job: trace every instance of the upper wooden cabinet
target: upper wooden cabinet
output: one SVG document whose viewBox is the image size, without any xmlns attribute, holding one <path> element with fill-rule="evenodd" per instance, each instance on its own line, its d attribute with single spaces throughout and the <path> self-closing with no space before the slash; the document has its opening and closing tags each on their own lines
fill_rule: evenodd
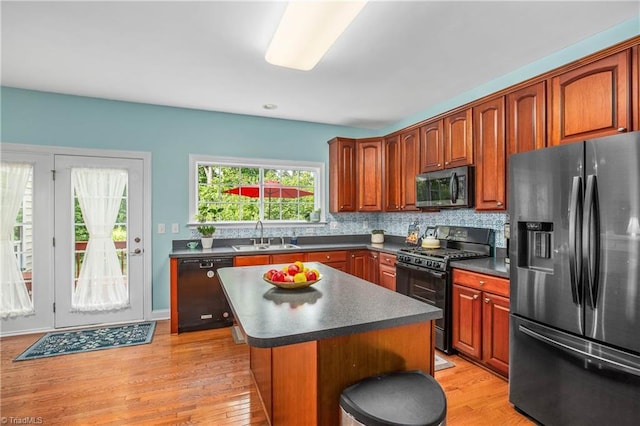
<svg viewBox="0 0 640 426">
<path fill-rule="evenodd" d="M 420 133 L 420 129 L 414 129 L 395 136 L 385 138 L 384 143 L 384 164 L 385 168 L 384 179 L 385 184 L 384 199 L 384 211 L 413 211 L 418 210 L 416 206 L 415 181 L 415 176 L 419 173 Z"/>
<path fill-rule="evenodd" d="M 543 81 L 507 94 L 506 99 L 507 159 L 509 155 L 543 148 L 546 146 L 546 94 L 545 96 L 546 83 Z"/>
<path fill-rule="evenodd" d="M 329 188 L 329 202 L 330 212 L 334 213 L 341 212 L 355 212 L 357 199 L 356 196 L 357 172 L 356 163 L 357 159 L 356 148 L 356 140 L 345 138 L 333 138 L 329 143 L 329 159 L 330 165 Z"/>
<path fill-rule="evenodd" d="M 419 128 L 420 136 L 420 159 L 419 168 L 420 172 L 427 172 L 473 164 L 472 108 L 468 108 L 449 115 L 441 119 L 427 123 Z"/>
<path fill-rule="evenodd" d="M 631 116 L 630 77 L 631 51 L 628 49 L 556 76 L 551 79 L 551 99 L 550 132 L 549 139 L 552 145 L 556 145 L 600 137 L 630 130 L 632 123 Z"/>
<path fill-rule="evenodd" d="M 444 118 L 444 168 L 450 168 L 468 165 L 473 165 L 474 161 L 473 148 L 473 143 L 472 108 L 467 109 L 454 113 Z"/>
<path fill-rule="evenodd" d="M 382 138 L 368 138 L 358 140 L 356 145 L 357 151 L 357 210 L 363 212 L 377 212 L 382 211 L 382 184 L 383 180 L 382 175 L 383 171 L 382 160 Z"/>
<path fill-rule="evenodd" d="M 640 45 L 632 47 L 632 95 L 631 106 L 633 114 L 633 130 L 636 131 L 640 130 Z"/>
<path fill-rule="evenodd" d="M 478 105 L 473 108 L 473 121 L 476 162 L 475 204 L 476 210 L 505 210 L 506 198 L 505 188 L 506 184 L 505 161 L 506 150 L 505 141 L 504 97 L 501 96 Z"/>
<path fill-rule="evenodd" d="M 439 119 L 426 124 L 420 127 L 420 172 L 422 173 L 444 169 L 444 119 Z"/>
</svg>

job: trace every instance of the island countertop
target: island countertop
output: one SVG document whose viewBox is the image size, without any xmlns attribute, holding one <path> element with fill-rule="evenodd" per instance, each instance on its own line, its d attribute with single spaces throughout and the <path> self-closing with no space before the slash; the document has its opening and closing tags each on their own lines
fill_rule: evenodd
<svg viewBox="0 0 640 426">
<path fill-rule="evenodd" d="M 217 271 L 222 287 L 237 321 L 243 330 L 250 346 L 265 348 L 281 346 L 321 339 L 335 337 L 438 319 L 442 317 L 441 309 L 400 294 L 314 261 L 304 265 L 321 273 L 321 280 L 306 289 L 290 290 L 280 289 L 266 282 L 262 276 L 269 268 L 279 269 L 286 265 L 268 265 L 222 268 Z"/>
</svg>

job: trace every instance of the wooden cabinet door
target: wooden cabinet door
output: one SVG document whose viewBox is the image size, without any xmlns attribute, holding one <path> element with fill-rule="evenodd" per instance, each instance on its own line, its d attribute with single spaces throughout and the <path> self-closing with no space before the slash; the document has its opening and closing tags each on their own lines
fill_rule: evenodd
<svg viewBox="0 0 640 426">
<path fill-rule="evenodd" d="M 505 376 L 508 376 L 509 354 L 509 299 L 507 298 L 489 293 L 483 293 L 483 331 L 482 358 L 484 362 Z"/>
<path fill-rule="evenodd" d="M 329 202 L 330 212 L 334 213 L 339 212 L 356 212 L 356 189 L 357 179 L 356 175 L 357 169 L 356 164 L 357 156 L 355 139 L 340 138 L 336 138 L 328 142 L 330 146 L 329 153 L 329 165 L 330 169 L 329 184 Z"/>
<path fill-rule="evenodd" d="M 441 119 L 426 124 L 420 127 L 420 172 L 423 173 L 444 169 L 444 121 Z"/>
<path fill-rule="evenodd" d="M 306 254 L 301 252 L 299 253 L 287 253 L 271 254 L 271 264 L 289 264 L 298 261 L 304 262 L 306 259 Z"/>
<path fill-rule="evenodd" d="M 462 352 L 481 361 L 482 353 L 482 306 L 481 291 L 454 284 L 452 294 L 452 304 L 453 326 L 452 341 L 453 347 Z"/>
<path fill-rule="evenodd" d="M 384 195 L 384 211 L 416 211 L 415 177 L 419 172 L 420 133 L 419 129 L 414 129 L 395 136 L 385 138 L 384 145 L 384 164 L 385 168 L 384 175 L 385 188 Z"/>
<path fill-rule="evenodd" d="M 382 161 L 382 139 L 376 138 L 358 140 L 357 147 L 357 168 L 358 182 L 357 186 L 358 190 L 358 211 L 367 212 L 378 212 L 382 210 L 382 174 L 383 170 Z"/>
<path fill-rule="evenodd" d="M 542 148 L 546 147 L 546 134 L 545 130 L 546 122 L 546 97 L 545 92 L 547 84 L 543 81 L 527 87 L 526 87 L 506 95 L 507 156 L 514 154 Z"/>
<path fill-rule="evenodd" d="M 420 172 L 420 128 L 400 134 L 401 150 L 401 174 L 400 178 L 401 190 L 401 211 L 414 211 L 419 210 L 416 206 L 415 176 Z"/>
<path fill-rule="evenodd" d="M 551 78 L 551 133 L 549 138 L 552 145 L 575 142 L 627 131 L 631 125 L 629 76 L 630 70 L 630 50 L 626 50 Z"/>
<path fill-rule="evenodd" d="M 396 267 L 383 264 L 379 265 L 379 285 L 393 291 L 396 291 Z"/>
<path fill-rule="evenodd" d="M 384 196 L 384 211 L 400 211 L 402 200 L 402 187 L 401 182 L 403 178 L 402 174 L 401 141 L 400 135 L 385 138 L 384 143 L 384 182 L 385 187 Z"/>
<path fill-rule="evenodd" d="M 637 131 L 640 130 L 640 45 L 637 45 L 632 48 L 632 88 L 632 101 L 631 109 L 633 117 L 633 131 Z"/>
<path fill-rule="evenodd" d="M 473 154 L 472 117 L 472 109 L 468 108 L 448 116 L 444 118 L 444 168 L 450 168 L 473 164 L 474 158 Z"/>
<path fill-rule="evenodd" d="M 366 266 L 366 273 L 364 279 L 373 283 L 378 284 L 379 282 L 379 255 L 377 251 L 368 251 Z"/>
<path fill-rule="evenodd" d="M 473 108 L 474 137 L 476 162 L 475 205 L 476 210 L 504 210 L 506 197 L 505 190 L 506 183 L 505 168 L 505 159 L 506 155 L 504 121 L 504 97 L 501 96 L 478 105 Z"/>
<path fill-rule="evenodd" d="M 368 250 L 355 250 L 350 252 L 349 265 L 348 273 L 359 278 L 365 279 L 366 271 L 366 266 L 368 254 Z"/>
<path fill-rule="evenodd" d="M 265 265 L 270 264 L 271 260 L 271 256 L 267 254 L 263 255 L 259 255 L 237 256 L 234 257 L 234 266 L 242 266 L 261 265 Z"/>
</svg>

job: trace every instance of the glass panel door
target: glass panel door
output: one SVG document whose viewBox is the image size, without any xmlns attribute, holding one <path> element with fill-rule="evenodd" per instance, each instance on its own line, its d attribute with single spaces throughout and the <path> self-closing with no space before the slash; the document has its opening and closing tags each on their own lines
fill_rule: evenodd
<svg viewBox="0 0 640 426">
<path fill-rule="evenodd" d="M 144 297 L 143 276 L 142 191 L 143 177 L 142 160 L 69 156 L 56 156 L 56 246 L 55 250 L 56 268 L 56 304 L 55 327 L 62 327 L 137 320 L 143 319 L 143 305 Z"/>
<path fill-rule="evenodd" d="M 32 153 L 7 152 L 3 150 L 1 168 L 0 185 L 2 192 L 0 250 L 0 279 L 1 283 L 0 298 L 1 304 L 0 313 L 2 333 L 7 334 L 43 330 L 51 327 L 53 316 L 53 302 L 51 284 L 51 266 L 52 243 L 51 220 L 52 156 Z"/>
</svg>

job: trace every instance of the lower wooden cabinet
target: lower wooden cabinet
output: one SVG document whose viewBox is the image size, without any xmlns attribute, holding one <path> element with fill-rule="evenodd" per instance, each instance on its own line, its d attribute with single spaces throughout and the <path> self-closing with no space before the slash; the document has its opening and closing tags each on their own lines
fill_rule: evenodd
<svg viewBox="0 0 640 426">
<path fill-rule="evenodd" d="M 312 262 L 319 262 L 344 272 L 348 272 L 348 261 L 347 263 L 348 256 L 346 250 L 339 250 L 337 251 L 307 252 L 305 261 Z"/>
<path fill-rule="evenodd" d="M 509 281 L 502 278 L 454 269 L 453 274 L 452 308 L 453 318 L 453 347 L 463 354 L 490 368 L 503 376 L 508 376 L 509 341 Z"/>
<path fill-rule="evenodd" d="M 350 252 L 348 269 L 347 272 L 355 276 L 376 284 L 378 284 L 378 259 L 379 253 L 374 251 L 366 250 L 355 250 Z"/>
<path fill-rule="evenodd" d="M 379 256 L 379 280 L 378 282 L 380 286 L 387 288 L 393 291 L 396 291 L 396 256 L 391 254 L 381 252 Z"/>
</svg>

